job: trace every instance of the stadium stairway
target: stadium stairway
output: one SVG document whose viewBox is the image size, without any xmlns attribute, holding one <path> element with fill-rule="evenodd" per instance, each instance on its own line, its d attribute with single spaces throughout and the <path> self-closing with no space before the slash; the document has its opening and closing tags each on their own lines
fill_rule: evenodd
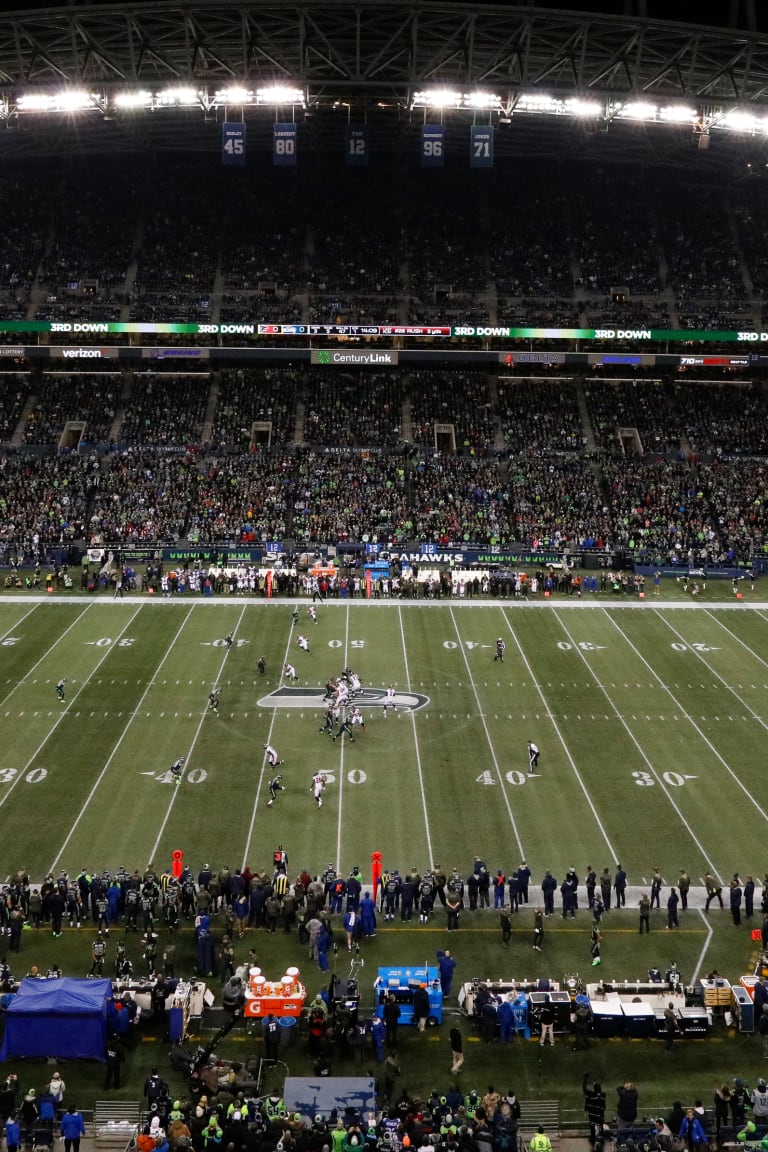
<svg viewBox="0 0 768 1152">
<path fill-rule="evenodd" d="M 584 392 L 583 381 L 580 380 L 576 382 L 576 398 L 579 411 L 585 439 L 585 447 L 587 451 L 592 452 L 597 451 L 597 443 L 594 435 L 594 431 Z"/>
<path fill-rule="evenodd" d="M 487 381 L 487 388 L 488 396 L 494 415 L 494 449 L 498 451 L 503 451 L 505 447 L 505 439 L 500 417 L 498 413 L 498 388 L 496 374 L 488 374 Z"/>
<path fill-rule="evenodd" d="M 209 444 L 213 435 L 214 419 L 219 399 L 220 392 L 221 376 L 220 371 L 213 371 L 210 376 L 210 380 L 209 391 L 206 410 L 201 432 L 201 437 L 203 444 Z"/>
<path fill-rule="evenodd" d="M 36 401 L 35 395 L 31 392 L 27 397 L 24 407 L 11 439 L 11 444 L 15 447 L 21 447 L 24 443 L 24 437 L 27 421 Z"/>
<path fill-rule="evenodd" d="M 413 429 L 412 412 L 410 398 L 410 394 L 403 399 L 401 407 L 401 439 L 410 442 L 413 436 Z"/>
<path fill-rule="evenodd" d="M 134 383 L 134 373 L 132 369 L 124 371 L 121 392 L 116 408 L 115 415 L 110 431 L 110 438 L 113 443 L 119 442 L 120 432 L 125 414 L 127 403 L 130 398 Z"/>
<path fill-rule="evenodd" d="M 296 446 L 304 444 L 304 431 L 306 408 L 303 398 L 298 398 L 296 403 L 294 428 L 292 442 Z"/>
</svg>

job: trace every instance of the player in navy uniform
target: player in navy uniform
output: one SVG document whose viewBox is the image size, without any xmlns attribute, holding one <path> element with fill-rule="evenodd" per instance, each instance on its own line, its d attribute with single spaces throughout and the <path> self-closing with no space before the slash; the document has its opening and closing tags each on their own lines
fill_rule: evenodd
<svg viewBox="0 0 768 1152">
<path fill-rule="evenodd" d="M 332 734 L 335 721 L 338 715 L 338 711 L 333 707 L 331 707 L 326 710 L 324 718 L 324 726 L 319 730 L 321 734 L 329 733 Z"/>
<path fill-rule="evenodd" d="M 279 774 L 270 780 L 269 785 L 270 798 L 266 806 L 272 806 L 277 796 L 278 792 L 285 790 L 282 781 L 282 774 Z"/>
<path fill-rule="evenodd" d="M 98 931 L 97 935 L 92 944 L 92 964 L 90 972 L 90 976 L 101 976 L 103 973 L 104 962 L 106 953 L 106 944 L 104 940 L 102 931 Z"/>
<path fill-rule="evenodd" d="M 219 715 L 219 688 L 214 688 L 209 695 L 209 705 L 211 710 L 215 715 Z"/>
<path fill-rule="evenodd" d="M 62 678 L 56 685 L 56 690 L 58 698 L 63 703 L 65 699 L 65 691 L 64 686 L 67 682 L 67 678 Z"/>
<path fill-rule="evenodd" d="M 177 759 L 172 765 L 170 770 L 177 784 L 181 777 L 184 764 L 186 758 L 182 756 Z"/>
<path fill-rule="evenodd" d="M 226 635 L 224 640 L 227 650 L 231 649 L 234 641 L 232 631 Z"/>
<path fill-rule="evenodd" d="M 497 661 L 504 662 L 504 654 L 506 646 L 504 639 L 500 636 L 496 642 L 496 649 L 494 657 L 494 662 Z"/>
<path fill-rule="evenodd" d="M 336 741 L 337 738 L 345 735 L 349 738 L 350 742 L 355 742 L 354 738 L 352 735 L 352 725 L 350 717 L 344 717 L 339 727 L 338 732 L 333 735 L 332 740 Z"/>
</svg>

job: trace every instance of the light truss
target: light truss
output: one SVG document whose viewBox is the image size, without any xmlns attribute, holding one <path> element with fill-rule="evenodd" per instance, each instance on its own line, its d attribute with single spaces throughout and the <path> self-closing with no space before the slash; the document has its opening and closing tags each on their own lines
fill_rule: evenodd
<svg viewBox="0 0 768 1152">
<path fill-rule="evenodd" d="M 628 121 L 679 127 L 704 134 L 729 131 L 762 138 L 768 107 L 768 35 L 625 16 L 594 15 L 500 4 L 405 0 L 215 0 L 154 0 L 12 11 L 0 14 L 0 117 L 7 125 L 44 120 L 40 113 L 125 120 L 136 134 L 180 131 L 194 136 L 201 121 L 233 107 L 255 117 L 267 101 L 257 95 L 275 85 L 301 95 L 285 103 L 309 117 L 345 107 L 350 118 L 387 118 L 395 131 L 424 108 L 423 94 L 438 88 L 458 95 L 440 111 L 446 116 L 485 117 L 488 122 L 575 120 L 598 129 Z M 78 107 L 74 93 L 86 93 L 87 103 Z"/>
</svg>

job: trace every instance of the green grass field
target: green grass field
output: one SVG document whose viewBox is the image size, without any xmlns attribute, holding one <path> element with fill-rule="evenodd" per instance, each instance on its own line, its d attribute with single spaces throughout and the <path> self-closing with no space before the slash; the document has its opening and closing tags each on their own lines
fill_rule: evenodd
<svg viewBox="0 0 768 1152">
<path fill-rule="evenodd" d="M 671 884 L 684 866 L 696 882 L 709 868 L 727 882 L 733 870 L 762 879 L 768 800 L 763 798 L 763 756 L 768 728 L 768 615 L 751 608 L 562 605 L 334 603 L 321 607 L 313 625 L 303 604 L 297 627 L 286 602 L 77 602 L 73 599 L 39 603 L 16 599 L 0 603 L 0 809 L 14 836 L 3 838 L 0 873 L 25 866 L 35 878 L 55 869 L 169 866 L 172 850 L 181 848 L 195 871 L 204 863 L 266 865 L 277 842 L 287 846 L 291 867 L 368 866 L 371 851 L 382 850 L 386 867 L 423 868 L 433 861 L 467 872 L 475 853 L 507 871 L 525 857 L 539 880 L 544 869 L 624 864 L 632 883 L 641 885 L 657 864 Z M 363 702 L 367 729 L 351 744 L 319 735 L 323 709 L 318 689 L 349 664 L 370 688 L 394 684 L 399 694 L 412 694 L 394 715 Z M 280 752 L 286 790 L 268 809 L 263 745 L 269 740 Z M 316 770 L 329 774 L 324 806 L 318 811 L 308 791 Z M 287 658 L 297 667 L 297 688 L 280 697 L 282 664 Z M 528 774 L 527 739 L 542 749 L 538 772 Z M 180 754 L 186 756 L 184 778 L 175 786 L 167 769 Z M 212 685 L 221 686 L 221 715 L 206 710 Z M 508 643 L 503 665 L 492 660 L 497 635 Z M 55 682 L 67 676 L 65 703 L 57 701 Z M 298 650 L 297 633 L 309 635 L 311 654 Z M 255 669 L 260 653 L 266 657 L 266 675 Z M 236 639 L 229 651 L 222 640 L 230 630 Z"/>
<path fill-rule="evenodd" d="M 25 866 L 35 880 L 58 870 L 170 867 L 172 850 L 181 849 L 195 874 L 203 864 L 268 868 L 277 843 L 288 849 L 290 872 L 359 865 L 368 876 L 372 851 L 383 852 L 385 866 L 470 870 L 475 854 L 507 872 L 526 857 L 534 874 L 533 898 L 546 868 L 560 880 L 569 867 L 625 865 L 632 886 L 628 910 L 605 919 L 602 978 L 644 978 L 647 968 L 677 960 L 687 981 L 713 966 L 735 981 L 759 956 L 747 922 L 736 932 L 727 910 L 706 916 L 693 907 L 674 934 L 664 933 L 665 913 L 653 912 L 652 934 L 639 943 L 633 902 L 656 865 L 671 884 L 685 866 L 697 887 L 709 868 L 726 884 L 734 870 L 762 882 L 768 798 L 764 798 L 762 757 L 768 724 L 768 606 L 690 600 L 545 604 L 337 602 L 321 606 L 314 625 L 303 602 L 295 627 L 288 602 L 106 600 L 22 597 L 0 601 L 0 806 L 3 818 L 0 877 Z M 511 950 L 502 951 L 494 913 L 466 913 L 453 946 L 460 958 L 460 979 L 553 976 L 589 971 L 589 916 L 549 920 L 543 955 L 530 950 L 531 912 L 518 916 Z M 403 701 L 395 715 L 364 701 L 366 730 L 351 744 L 320 735 L 321 688 L 349 664 L 371 690 L 394 684 Z M 377 964 L 428 960 L 448 939 L 439 910 L 429 926 L 386 924 L 366 947 L 365 1005 Z M 560 1094 L 578 1112 L 580 1084 L 565 1045 L 541 1065 L 527 1048 L 510 1052 L 507 1070 L 523 1096 Z M 744 1071 L 744 1060 L 758 1055 L 758 1038 L 724 1046 L 724 1032 L 679 1065 L 679 1092 Z M 654 1043 L 598 1045 L 588 1060 L 596 1075 L 650 1081 L 662 1104 Z M 60 956 L 68 975 L 88 971 L 91 933 L 27 933 L 15 972 Z M 422 1088 L 449 1065 L 443 1029 L 437 1037 L 408 1037 L 402 1060 L 411 1088 Z M 237 949 L 256 946 L 266 971 L 288 962 L 301 964 L 311 995 L 322 983 L 295 939 L 249 932 Z M 263 744 L 277 747 L 287 788 L 269 808 Z M 494 1074 L 499 1053 L 476 1044 L 469 1047 L 468 1072 L 482 1083 Z M 330 777 L 322 809 L 313 804 L 309 781 L 318 769 Z M 191 928 L 179 933 L 180 971 L 191 974 Z M 241 1056 L 258 1038 L 232 1036 L 227 1051 Z M 289 694 L 280 669 L 288 658 L 300 677 Z M 539 771 L 528 773 L 527 740 L 541 748 Z M 152 1053 L 144 1043 L 130 1057 L 138 1075 Z M 178 756 L 186 756 L 183 779 L 176 785 L 167 770 Z M 206 708 L 212 685 L 222 688 L 219 717 Z M 497 635 L 507 640 L 504 665 L 492 661 Z M 299 1075 L 308 1058 L 294 1053 L 290 1068 Z M 55 683 L 67 676 L 65 703 L 58 702 Z M 295 644 L 299 631 L 310 637 L 310 655 Z M 140 970 L 139 943 L 131 936 L 128 950 Z M 262 677 L 255 666 L 262 653 L 268 668 Z M 232 630 L 236 641 L 228 651 L 222 638 Z"/>
</svg>

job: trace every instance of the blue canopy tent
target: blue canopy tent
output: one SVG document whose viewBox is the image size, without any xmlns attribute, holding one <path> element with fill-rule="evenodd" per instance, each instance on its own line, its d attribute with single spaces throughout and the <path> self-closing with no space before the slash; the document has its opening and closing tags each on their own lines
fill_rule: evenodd
<svg viewBox="0 0 768 1152">
<path fill-rule="evenodd" d="M 113 997 L 112 982 L 105 979 L 77 979 L 69 978 L 47 979 L 24 978 L 5 1015 L 5 1031 L 0 1056 L 0 1061 L 28 1057 L 52 1057 L 103 1061 L 105 1057 L 108 1010 Z"/>
</svg>

